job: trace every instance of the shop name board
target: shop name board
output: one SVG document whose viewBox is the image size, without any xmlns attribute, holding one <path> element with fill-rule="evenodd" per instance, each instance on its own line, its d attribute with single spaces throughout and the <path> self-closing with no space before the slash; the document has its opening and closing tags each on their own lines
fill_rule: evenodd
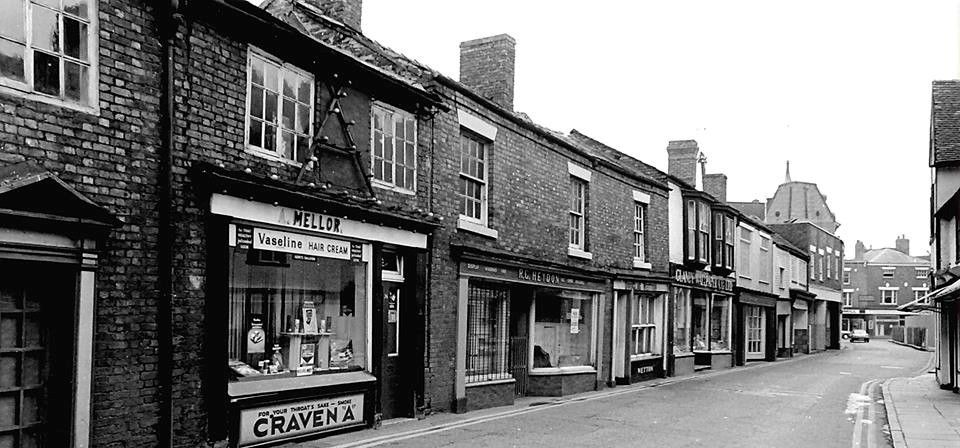
<svg viewBox="0 0 960 448">
<path fill-rule="evenodd" d="M 734 287 L 734 281 L 729 278 L 717 276 L 701 271 L 688 271 L 677 268 L 674 268 L 673 280 L 678 283 L 714 289 L 728 292 L 732 292 Z"/>
<path fill-rule="evenodd" d="M 292 218 L 288 218 L 285 213 L 281 213 L 281 223 L 296 227 L 330 233 L 343 234 L 341 218 L 329 216 L 316 213 L 298 210 L 293 210 L 292 214 Z"/>
<path fill-rule="evenodd" d="M 494 266 L 471 262 L 463 262 L 461 266 L 461 273 L 469 275 L 475 275 L 508 281 L 518 281 L 528 283 L 547 285 L 555 285 L 561 287 L 572 287 L 590 289 L 604 289 L 604 283 L 576 278 L 554 273 L 531 269 Z"/>
<path fill-rule="evenodd" d="M 348 241 L 339 240 L 266 229 L 254 228 L 252 232 L 252 248 L 260 250 L 268 250 L 310 256 L 348 260 L 352 258 L 352 243 Z"/>
<path fill-rule="evenodd" d="M 239 446 L 244 446 L 328 431 L 334 429 L 363 423 L 363 394 L 358 394 L 325 399 L 312 400 L 279 405 L 241 410 L 240 417 Z"/>
</svg>

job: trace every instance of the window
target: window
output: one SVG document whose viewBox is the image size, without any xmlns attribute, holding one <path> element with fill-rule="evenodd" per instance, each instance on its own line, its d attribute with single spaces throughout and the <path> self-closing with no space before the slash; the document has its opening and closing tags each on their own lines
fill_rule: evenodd
<svg viewBox="0 0 960 448">
<path fill-rule="evenodd" d="M 399 354 L 400 346 L 402 288 L 404 280 L 404 266 L 403 259 L 400 255 L 390 252 L 384 252 L 382 256 L 381 269 L 382 287 L 387 317 L 387 322 L 385 330 L 387 356 L 395 356 Z"/>
<path fill-rule="evenodd" d="M 534 302 L 534 316 L 533 349 L 534 368 L 547 368 L 585 366 L 593 366 L 593 346 L 594 304 L 593 295 L 565 290 L 545 290 L 537 293 Z"/>
<path fill-rule="evenodd" d="M 368 368 L 369 353 L 367 349 L 368 263 L 341 259 L 306 257 L 297 254 L 238 247 L 232 247 L 229 270 L 228 364 L 236 379 L 276 375 L 290 377 L 339 370 L 359 370 Z M 341 250 L 351 251 L 356 243 L 329 240 Z M 271 234 L 276 232 L 253 228 L 252 233 Z"/>
<path fill-rule="evenodd" d="M 674 329 L 673 334 L 673 349 L 674 355 L 681 355 L 690 353 L 692 349 L 691 318 L 691 290 L 684 288 L 674 288 L 674 304 L 673 325 Z"/>
<path fill-rule="evenodd" d="M 834 256 L 834 262 L 833 266 L 834 270 L 833 278 L 839 278 L 840 274 L 840 269 L 842 266 L 842 261 L 839 250 L 838 250 Z"/>
<path fill-rule="evenodd" d="M 734 250 L 735 244 L 734 237 L 736 230 L 734 219 L 725 213 L 715 212 L 713 216 L 714 217 L 713 238 L 713 265 L 717 268 L 722 268 L 728 270 L 733 270 L 734 264 Z"/>
<path fill-rule="evenodd" d="M 487 172 L 488 152 L 485 143 L 471 134 L 461 131 L 460 140 L 460 188 L 458 193 L 460 197 L 460 215 L 471 220 L 483 225 L 487 225 Z"/>
<path fill-rule="evenodd" d="M 736 224 L 734 218 L 727 216 L 725 218 L 725 252 L 724 250 L 725 258 L 725 267 L 731 271 L 735 268 L 734 260 L 735 254 L 735 240 Z"/>
<path fill-rule="evenodd" d="M 750 248 L 752 241 L 752 231 L 744 227 L 739 227 L 740 235 L 739 259 L 738 268 L 738 275 L 743 277 L 750 278 L 751 272 L 750 265 L 751 259 Z"/>
<path fill-rule="evenodd" d="M 851 269 L 849 268 L 844 268 L 843 272 L 842 283 L 845 285 L 849 285 L 851 282 Z"/>
<path fill-rule="evenodd" d="M 762 283 L 769 284 L 771 280 L 772 270 L 772 262 L 770 250 L 771 248 L 771 238 L 760 234 L 760 248 L 759 271 L 757 274 L 758 281 Z"/>
<path fill-rule="evenodd" d="M 729 350 L 730 332 L 730 299 L 722 296 L 699 292 L 693 292 L 692 305 L 693 349 L 697 351 L 724 351 Z"/>
<path fill-rule="evenodd" d="M 832 254 L 828 253 L 825 257 L 826 269 L 826 279 L 830 279 L 833 271 L 832 268 Z"/>
<path fill-rule="evenodd" d="M 696 258 L 696 252 L 697 244 L 696 240 L 697 234 L 697 205 L 696 201 L 689 200 L 687 204 L 686 222 L 687 226 L 686 247 L 687 245 L 687 258 L 692 260 Z"/>
<path fill-rule="evenodd" d="M 635 295 L 634 306 L 633 312 L 631 316 L 631 355 L 636 355 L 659 354 L 659 348 L 656 339 L 656 315 L 655 298 Z"/>
<path fill-rule="evenodd" d="M 925 288 L 915 288 L 913 289 L 914 295 L 914 301 L 917 301 L 926 294 L 927 294 L 927 289 Z M 928 303 L 929 299 L 928 299 L 924 301 L 924 303 Z"/>
<path fill-rule="evenodd" d="M 918 279 L 925 279 L 928 277 L 929 273 L 929 268 L 925 267 L 921 267 L 919 268 L 915 268 L 915 278 Z"/>
<path fill-rule="evenodd" d="M 881 289 L 881 304 L 897 304 L 897 295 L 898 291 L 895 289 Z"/>
<path fill-rule="evenodd" d="M 467 383 L 511 378 L 508 365 L 509 345 L 509 329 L 510 291 L 507 287 L 492 283 L 470 280 L 468 284 L 466 371 Z"/>
<path fill-rule="evenodd" d="M 843 306 L 847 307 L 851 307 L 852 305 L 852 292 L 848 291 L 843 291 L 842 294 L 843 302 Z"/>
<path fill-rule="evenodd" d="M 690 261 L 705 264 L 710 263 L 710 254 L 711 241 L 710 236 L 712 219 L 711 210 L 707 204 L 697 200 L 688 200 L 687 205 L 687 210 L 685 218 L 687 231 L 686 240 L 686 259 Z"/>
<path fill-rule="evenodd" d="M 587 186 L 586 182 L 576 177 L 570 177 L 569 205 L 569 246 L 574 249 L 585 250 L 585 228 L 586 196 Z"/>
<path fill-rule="evenodd" d="M 372 109 L 372 126 L 371 139 L 372 157 L 371 157 L 374 185 L 393 187 L 404 192 L 416 192 L 416 168 L 417 138 L 416 121 L 412 114 L 381 105 L 374 105 Z"/>
<path fill-rule="evenodd" d="M 710 210 L 705 203 L 698 203 L 698 210 L 699 233 L 698 237 L 699 241 L 698 251 L 699 249 L 698 260 L 703 263 L 709 263 L 710 229 Z"/>
<path fill-rule="evenodd" d="M 36 94 L 35 98 L 44 98 L 88 108 L 96 107 L 97 91 L 97 11 L 93 0 L 5 0 L 0 3 L 0 85 L 21 93 Z"/>
<path fill-rule="evenodd" d="M 248 95 L 246 121 L 247 147 L 253 150 L 287 160 L 302 162 L 308 160 L 311 155 L 314 84 L 313 76 L 251 48 L 248 58 Z"/>
<path fill-rule="evenodd" d="M 808 269 L 807 267 L 808 263 L 800 259 L 797 259 L 798 265 L 798 270 L 797 268 L 799 285 L 806 286 L 807 282 L 807 277 Z"/>
<path fill-rule="evenodd" d="M 882 277 L 885 278 L 893 278 L 895 273 L 895 267 L 882 267 Z"/>
<path fill-rule="evenodd" d="M 813 281 L 816 277 L 816 273 L 817 255 L 815 250 L 811 248 L 810 258 L 808 263 L 809 269 L 809 274 L 808 278 Z"/>
<path fill-rule="evenodd" d="M 636 202 L 634 204 L 635 213 L 634 220 L 634 260 L 642 263 L 646 261 L 645 252 L 644 236 L 645 220 L 645 207 L 642 203 Z"/>
<path fill-rule="evenodd" d="M 781 289 L 785 289 L 786 287 L 785 272 L 785 268 L 779 265 L 778 269 L 777 284 L 780 290 Z"/>
<path fill-rule="evenodd" d="M 818 280 L 822 282 L 824 279 L 824 254 L 821 253 L 816 256 L 817 269 L 818 275 Z"/>
</svg>

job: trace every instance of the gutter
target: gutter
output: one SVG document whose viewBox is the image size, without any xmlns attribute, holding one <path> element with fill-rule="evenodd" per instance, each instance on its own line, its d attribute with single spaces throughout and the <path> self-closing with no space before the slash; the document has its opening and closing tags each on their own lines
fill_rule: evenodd
<svg viewBox="0 0 960 448">
<path fill-rule="evenodd" d="M 160 136 L 158 186 L 159 195 L 158 214 L 158 248 L 157 313 L 156 317 L 158 348 L 158 406 L 157 447 L 173 447 L 173 441 L 173 333 L 172 325 L 173 299 L 173 244 L 172 209 L 173 191 L 172 182 L 175 102 L 175 57 L 176 33 L 183 20 L 178 0 L 169 0 L 161 11 L 160 23 L 161 45 L 161 74 L 159 122 Z"/>
</svg>

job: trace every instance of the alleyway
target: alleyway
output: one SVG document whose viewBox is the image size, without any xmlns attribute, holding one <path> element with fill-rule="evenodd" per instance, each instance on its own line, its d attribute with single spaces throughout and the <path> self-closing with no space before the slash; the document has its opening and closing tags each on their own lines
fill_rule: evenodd
<svg viewBox="0 0 960 448">
<path fill-rule="evenodd" d="M 347 446 L 375 446 L 364 442 L 369 441 L 385 446 L 425 447 L 458 446 L 483 447 L 523 446 L 548 447 L 596 446 L 651 446 L 850 447 L 853 441 L 857 408 L 864 407 L 861 416 L 863 431 L 857 438 L 863 446 L 889 446 L 889 439 L 881 432 L 885 421 L 882 404 L 872 408 L 876 413 L 871 420 L 871 403 L 857 394 L 884 379 L 918 374 L 932 355 L 880 340 L 865 344 L 843 342 L 843 350 L 705 376 L 652 388 L 558 405 L 535 407 L 536 411 L 513 413 L 498 419 L 495 414 L 467 425 L 446 424 L 447 429 L 437 429 L 421 436 L 411 428 L 427 428 L 434 417 L 418 423 L 389 425 L 382 430 L 341 435 L 303 444 L 310 447 Z M 402 439 L 384 437 L 390 433 L 406 436 Z"/>
</svg>

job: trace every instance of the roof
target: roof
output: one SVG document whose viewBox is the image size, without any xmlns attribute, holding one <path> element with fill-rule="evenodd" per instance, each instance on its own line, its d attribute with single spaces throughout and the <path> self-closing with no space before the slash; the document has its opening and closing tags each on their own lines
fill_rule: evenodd
<svg viewBox="0 0 960 448">
<path fill-rule="evenodd" d="M 572 129 L 566 138 L 595 156 L 602 158 L 614 164 L 622 166 L 634 172 L 640 176 L 654 181 L 661 184 L 666 184 L 669 180 L 668 175 L 660 170 L 648 164 L 630 156 L 574 129 Z"/>
<path fill-rule="evenodd" d="M 792 181 L 781 184 L 772 198 L 767 200 L 766 209 L 766 222 L 771 223 L 786 223 L 796 220 L 806 220 L 816 224 L 832 233 L 839 227 L 836 217 L 827 204 L 827 198 L 819 189 L 816 183 Z"/>
<path fill-rule="evenodd" d="M 930 127 L 930 154 L 929 166 L 960 162 L 960 80 L 939 80 L 932 83 L 932 97 Z"/>
<path fill-rule="evenodd" d="M 779 234 L 775 232 L 772 232 L 772 238 L 775 245 L 779 246 L 785 250 L 794 254 L 808 261 L 809 257 L 806 252 L 802 250 L 787 240 Z"/>
<path fill-rule="evenodd" d="M 765 204 L 757 200 L 750 202 L 728 202 L 726 203 L 747 216 L 752 216 L 761 220 L 765 220 Z"/>
<path fill-rule="evenodd" d="M 929 266 L 929 261 L 918 257 L 914 257 L 892 248 L 881 248 L 879 249 L 872 249 L 865 252 L 863 258 L 855 261 L 861 261 L 874 264 L 916 264 Z"/>
</svg>

